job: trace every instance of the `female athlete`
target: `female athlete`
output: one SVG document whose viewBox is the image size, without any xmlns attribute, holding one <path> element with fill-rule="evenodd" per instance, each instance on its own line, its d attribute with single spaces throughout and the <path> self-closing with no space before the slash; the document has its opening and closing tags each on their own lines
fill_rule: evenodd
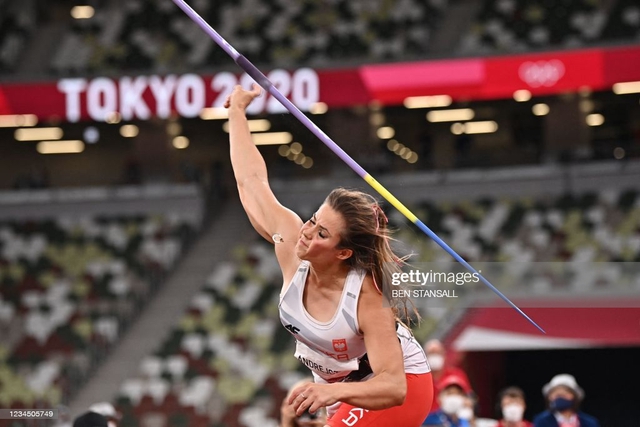
<svg viewBox="0 0 640 427">
<path fill-rule="evenodd" d="M 389 244 L 386 215 L 372 197 L 362 192 L 343 189 L 334 189 L 309 220 L 304 223 L 296 214 L 279 203 L 269 186 L 266 164 L 252 140 L 246 117 L 246 108 L 262 91 L 255 85 L 251 92 L 236 86 L 224 105 L 229 109 L 230 155 L 241 202 L 252 225 L 261 236 L 275 244 L 275 253 L 284 277 L 279 306 L 281 321 L 296 340 L 296 357 L 312 371 L 315 383 L 300 386 L 291 393 L 289 400 L 299 415 L 326 407 L 329 417 L 327 426 L 386 427 L 418 427 L 427 416 L 433 397 L 433 385 L 429 366 L 422 348 L 398 316 L 408 314 L 406 302 L 385 299 L 389 274 L 398 270 L 400 261 L 394 254 Z"/>
</svg>

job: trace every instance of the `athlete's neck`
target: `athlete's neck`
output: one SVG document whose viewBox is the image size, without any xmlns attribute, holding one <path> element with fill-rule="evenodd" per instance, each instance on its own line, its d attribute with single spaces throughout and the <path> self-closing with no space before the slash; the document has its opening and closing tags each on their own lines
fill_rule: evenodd
<svg viewBox="0 0 640 427">
<path fill-rule="evenodd" d="M 344 286 L 344 282 L 349 271 L 350 267 L 345 264 L 347 263 L 334 263 L 326 265 L 319 265 L 316 263 L 310 263 L 309 275 L 308 280 L 315 286 L 329 289 L 334 288 L 342 289 Z"/>
</svg>

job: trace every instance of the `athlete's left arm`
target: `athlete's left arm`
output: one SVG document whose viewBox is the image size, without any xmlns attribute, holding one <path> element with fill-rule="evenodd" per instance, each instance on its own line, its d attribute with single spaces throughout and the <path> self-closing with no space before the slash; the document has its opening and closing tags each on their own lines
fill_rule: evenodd
<svg viewBox="0 0 640 427">
<path fill-rule="evenodd" d="M 364 335 L 365 344 L 369 361 L 374 375 L 371 379 L 363 382 L 324 384 L 311 384 L 294 391 L 290 397 L 290 401 L 297 407 L 297 414 L 303 413 L 308 407 L 312 412 L 323 406 L 328 406 L 338 401 L 350 404 L 356 407 L 372 410 L 384 409 L 403 404 L 406 395 L 407 387 L 402 350 L 396 332 L 395 317 L 390 307 L 383 307 L 383 299 L 374 287 L 371 278 L 367 277 L 362 289 L 358 306 L 358 319 L 361 331 Z"/>
</svg>

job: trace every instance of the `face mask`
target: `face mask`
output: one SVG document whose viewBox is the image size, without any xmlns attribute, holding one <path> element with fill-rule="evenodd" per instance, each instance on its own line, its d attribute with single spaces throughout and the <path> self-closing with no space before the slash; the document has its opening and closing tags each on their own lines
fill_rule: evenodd
<svg viewBox="0 0 640 427">
<path fill-rule="evenodd" d="M 554 410 L 561 411 L 572 408 L 574 403 L 573 400 L 563 398 L 559 397 L 561 398 L 557 398 L 552 401 L 550 407 Z"/>
<path fill-rule="evenodd" d="M 438 371 L 442 369 L 444 365 L 444 358 L 442 355 L 436 354 L 432 354 L 434 355 L 428 356 L 428 361 L 430 366 L 432 370 Z"/>
<path fill-rule="evenodd" d="M 474 413 L 472 408 L 468 407 L 463 407 L 457 411 L 457 417 L 462 420 L 471 420 L 473 417 Z"/>
<path fill-rule="evenodd" d="M 518 404 L 508 404 L 503 407 L 502 410 L 504 420 L 512 422 L 518 422 L 522 420 L 523 415 L 524 411 L 524 407 Z"/>
<path fill-rule="evenodd" d="M 446 414 L 451 415 L 457 414 L 458 411 L 463 407 L 464 403 L 464 398 L 459 395 L 450 395 L 442 398 L 441 404 L 441 408 Z"/>
</svg>

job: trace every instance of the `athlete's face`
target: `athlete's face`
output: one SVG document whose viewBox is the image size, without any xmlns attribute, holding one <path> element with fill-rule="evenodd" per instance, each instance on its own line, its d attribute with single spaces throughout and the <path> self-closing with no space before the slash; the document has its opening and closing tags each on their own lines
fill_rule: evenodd
<svg viewBox="0 0 640 427">
<path fill-rule="evenodd" d="M 333 260 L 343 260 L 347 258 L 351 255 L 351 251 L 346 249 L 338 249 L 337 247 L 340 242 L 341 234 L 345 228 L 345 222 L 342 215 L 324 203 L 313 216 L 304 224 L 300 230 L 299 240 L 296 245 L 296 253 L 299 258 L 305 260 L 327 262 Z"/>
</svg>

